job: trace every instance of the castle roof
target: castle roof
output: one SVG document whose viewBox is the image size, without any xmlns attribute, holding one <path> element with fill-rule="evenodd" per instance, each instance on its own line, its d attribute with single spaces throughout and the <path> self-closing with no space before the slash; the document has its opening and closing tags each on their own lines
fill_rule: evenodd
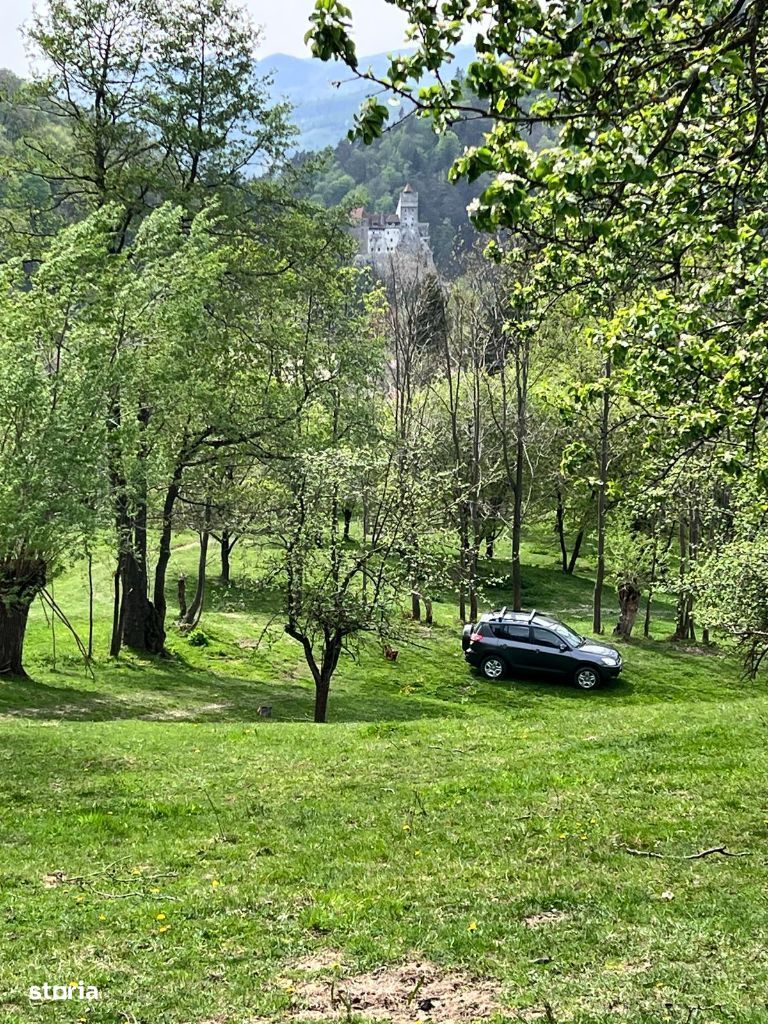
<svg viewBox="0 0 768 1024">
<path fill-rule="evenodd" d="M 407 183 L 404 188 L 403 190 L 403 194 L 408 193 L 413 193 L 413 189 L 409 182 Z"/>
</svg>

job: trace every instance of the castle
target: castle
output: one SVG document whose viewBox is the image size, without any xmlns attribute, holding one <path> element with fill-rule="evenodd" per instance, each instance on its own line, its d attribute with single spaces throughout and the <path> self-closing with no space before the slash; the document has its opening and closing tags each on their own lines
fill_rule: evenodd
<svg viewBox="0 0 768 1024">
<path fill-rule="evenodd" d="M 387 276 L 397 270 L 409 277 L 417 277 L 426 272 L 434 273 L 434 262 L 430 245 L 429 224 L 419 221 L 419 196 L 408 183 L 401 193 L 396 212 L 388 214 L 370 213 L 361 207 L 353 210 L 350 215 L 352 236 L 357 240 L 359 249 L 358 262 L 362 265 L 370 265 L 379 276 Z"/>
</svg>

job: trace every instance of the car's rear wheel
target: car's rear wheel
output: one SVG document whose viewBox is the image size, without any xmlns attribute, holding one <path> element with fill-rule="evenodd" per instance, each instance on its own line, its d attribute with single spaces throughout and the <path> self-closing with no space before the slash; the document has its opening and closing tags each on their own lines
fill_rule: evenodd
<svg viewBox="0 0 768 1024">
<path fill-rule="evenodd" d="M 582 690 L 588 691 L 596 688 L 600 682 L 600 678 L 599 674 L 595 668 L 591 666 L 581 666 L 576 672 L 574 677 L 576 686 Z"/>
<path fill-rule="evenodd" d="M 491 680 L 496 680 L 500 678 L 504 675 L 505 668 L 504 663 L 500 657 L 496 656 L 490 656 L 485 658 L 481 664 L 480 669 L 482 675 Z"/>
</svg>

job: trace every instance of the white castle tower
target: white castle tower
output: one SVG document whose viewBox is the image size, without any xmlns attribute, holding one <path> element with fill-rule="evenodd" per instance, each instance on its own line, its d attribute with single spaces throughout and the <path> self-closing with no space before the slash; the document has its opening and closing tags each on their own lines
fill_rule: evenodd
<svg viewBox="0 0 768 1024">
<path fill-rule="evenodd" d="M 419 202 L 418 193 L 413 190 L 410 184 L 407 184 L 401 194 L 396 213 L 403 228 L 418 228 L 419 222 L 418 218 L 419 210 Z"/>
</svg>

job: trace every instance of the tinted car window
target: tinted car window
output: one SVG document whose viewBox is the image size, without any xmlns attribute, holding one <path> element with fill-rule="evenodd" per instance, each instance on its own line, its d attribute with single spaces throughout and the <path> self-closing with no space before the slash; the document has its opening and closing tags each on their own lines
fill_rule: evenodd
<svg viewBox="0 0 768 1024">
<path fill-rule="evenodd" d="M 538 627 L 533 627 L 533 634 L 534 642 L 543 645 L 559 648 L 561 642 L 555 634 L 549 630 Z"/>
<path fill-rule="evenodd" d="M 497 635 L 502 638 L 519 642 L 529 642 L 529 629 L 527 625 L 505 624 L 497 628 Z"/>
</svg>

